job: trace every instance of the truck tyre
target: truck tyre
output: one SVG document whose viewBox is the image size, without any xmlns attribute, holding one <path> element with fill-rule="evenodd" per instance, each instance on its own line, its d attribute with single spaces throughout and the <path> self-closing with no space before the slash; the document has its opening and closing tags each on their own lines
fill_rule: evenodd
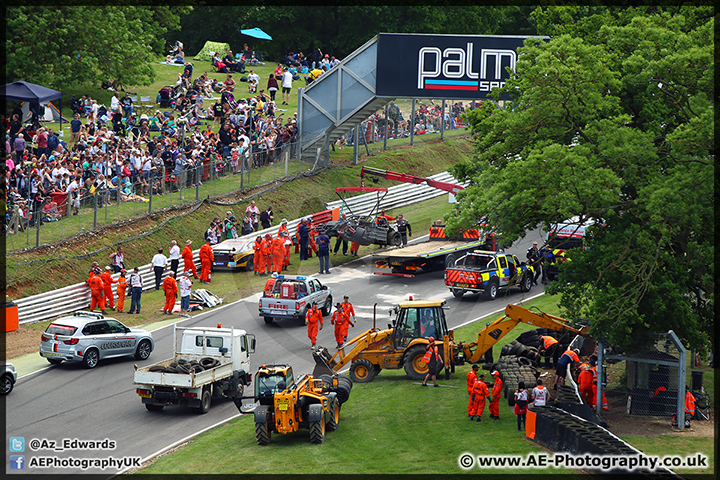
<svg viewBox="0 0 720 480">
<path fill-rule="evenodd" d="M 527 274 L 524 274 L 521 280 L 521 284 L 520 289 L 523 292 L 528 292 L 531 290 L 533 282 L 533 278 L 530 274 L 526 273 Z"/>
<path fill-rule="evenodd" d="M 327 316 L 331 314 L 332 304 L 332 295 L 328 295 L 328 296 L 324 305 L 321 310 L 322 316 Z"/>
<path fill-rule="evenodd" d="M 163 409 L 164 405 L 146 404 L 145 405 L 146 409 L 153 412 L 156 411 L 160 411 Z"/>
<path fill-rule="evenodd" d="M 63 362 L 62 361 L 61 359 L 57 359 L 47 358 L 48 362 L 53 365 L 58 365 Z"/>
<path fill-rule="evenodd" d="M 404 369 L 408 377 L 414 380 L 423 380 L 428 372 L 428 365 L 422 361 L 425 354 L 425 349 L 424 345 L 415 345 L 406 351 L 404 358 Z"/>
<path fill-rule="evenodd" d="M 375 370 L 372 363 L 366 359 L 360 359 L 352 362 L 350 370 L 350 377 L 354 382 L 361 383 L 366 383 L 371 382 L 375 375 Z"/>
<path fill-rule="evenodd" d="M 146 360 L 150 356 L 151 350 L 151 345 L 149 340 L 145 339 L 141 340 L 137 347 L 134 357 L 139 360 Z"/>
<path fill-rule="evenodd" d="M 264 317 L 264 320 L 265 324 L 272 324 L 273 322 L 273 317 Z"/>
<path fill-rule="evenodd" d="M 451 291 L 454 297 L 460 299 L 462 298 L 465 292 L 465 290 L 457 288 L 451 288 Z"/>
<path fill-rule="evenodd" d="M 200 364 L 203 368 L 208 369 L 212 368 L 216 366 L 220 363 L 217 359 L 210 357 L 204 357 L 200 359 Z"/>
<path fill-rule="evenodd" d="M 13 389 L 15 383 L 12 375 L 8 373 L 3 376 L 0 382 L 0 394 L 5 395 L 10 394 Z"/>
<path fill-rule="evenodd" d="M 454 267 L 456 264 L 456 256 L 453 254 L 449 254 L 445 257 L 444 264 L 445 269 L 446 269 L 450 267 Z"/>
<path fill-rule="evenodd" d="M 390 231 L 388 234 L 388 244 L 397 247 L 401 245 L 402 241 L 400 233 L 399 233 L 395 231 Z"/>
<path fill-rule="evenodd" d="M 498 282 L 497 278 L 493 278 L 489 280 L 489 281 L 487 286 L 484 291 L 485 297 L 488 300 L 493 300 L 497 297 L 498 291 Z"/>
<path fill-rule="evenodd" d="M 204 387 L 201 395 L 201 399 L 200 406 L 194 408 L 194 411 L 199 414 L 206 414 L 210 409 L 212 399 L 210 390 Z"/>
<path fill-rule="evenodd" d="M 271 438 L 271 432 L 266 421 L 261 423 L 255 423 L 256 441 L 258 445 L 269 445 Z"/>
<path fill-rule="evenodd" d="M 310 422 L 309 428 L 310 432 L 310 439 L 311 443 L 316 444 L 320 444 L 324 442 L 325 434 L 325 424 L 324 419 L 321 418 L 319 421 Z"/>
<path fill-rule="evenodd" d="M 325 428 L 329 431 L 333 431 L 337 430 L 339 422 L 340 412 L 340 405 L 338 401 L 334 400 L 331 404 L 329 408 L 330 414 L 328 421 Z"/>
<path fill-rule="evenodd" d="M 86 368 L 91 369 L 96 367 L 99 361 L 99 353 L 97 349 L 93 348 L 86 350 L 83 359 L 83 366 Z"/>
</svg>

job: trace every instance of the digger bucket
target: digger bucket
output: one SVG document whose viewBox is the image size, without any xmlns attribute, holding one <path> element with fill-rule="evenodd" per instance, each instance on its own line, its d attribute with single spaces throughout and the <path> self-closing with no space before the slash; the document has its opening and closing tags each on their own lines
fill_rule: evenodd
<svg viewBox="0 0 720 480">
<path fill-rule="evenodd" d="M 335 374 L 331 366 L 331 356 L 326 347 L 321 347 L 314 351 L 313 352 L 313 357 L 315 361 L 316 365 L 313 371 L 313 377 L 318 377 L 325 374 L 330 375 Z"/>
</svg>

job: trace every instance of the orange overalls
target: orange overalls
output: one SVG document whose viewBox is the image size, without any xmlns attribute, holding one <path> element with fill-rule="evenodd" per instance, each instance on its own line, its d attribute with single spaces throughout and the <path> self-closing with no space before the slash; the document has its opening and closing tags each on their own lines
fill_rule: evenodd
<svg viewBox="0 0 720 480">
<path fill-rule="evenodd" d="M 309 235 L 308 248 L 308 258 L 312 258 L 312 252 L 314 252 L 316 256 L 318 251 L 317 246 L 315 240 L 317 233 L 312 223 L 308 228 Z"/>
<path fill-rule="evenodd" d="M 344 324 L 347 319 L 346 315 L 343 313 L 342 309 L 336 309 L 333 313 L 331 317 L 331 324 L 334 325 L 334 333 L 337 344 L 340 345 L 344 343 L 343 332 L 342 334 Z"/>
<path fill-rule="evenodd" d="M 346 320 L 343 324 L 342 332 L 345 339 L 347 338 L 350 325 L 354 326 L 350 319 L 351 314 L 354 318 L 355 316 L 354 308 L 351 303 L 344 301 L 341 305 L 342 310 L 345 316 Z"/>
<path fill-rule="evenodd" d="M 502 393 L 503 386 L 503 382 L 499 375 L 493 377 L 494 379 L 494 384 L 492 389 L 492 393 L 490 401 L 489 406 L 490 415 L 496 418 L 499 418 L 499 400 Z"/>
<path fill-rule="evenodd" d="M 100 276 L 103 282 L 103 287 L 106 306 L 107 306 L 113 310 L 115 306 L 114 297 L 112 290 L 112 283 L 118 283 L 118 281 L 113 279 L 109 272 L 106 269 Z"/>
<path fill-rule="evenodd" d="M 283 266 L 288 266 L 289 264 L 290 252 L 292 244 L 291 240 L 289 244 L 285 245 L 285 239 L 283 239 L 284 252 L 283 255 Z M 290 239 L 289 234 L 288 228 L 287 228 L 286 224 L 281 224 L 278 229 L 278 236 L 279 238 L 282 231 L 286 232 L 286 239 Z"/>
<path fill-rule="evenodd" d="M 262 253 L 262 238 L 260 241 L 256 240 L 252 247 L 254 251 L 254 271 L 256 275 L 259 274 L 264 273 L 265 267 L 264 257 Z"/>
<path fill-rule="evenodd" d="M 122 273 L 117 282 L 118 284 L 117 288 L 118 300 L 117 307 L 117 311 L 122 313 L 123 312 L 125 296 L 127 286 L 126 277 Z"/>
<path fill-rule="evenodd" d="M 273 266 L 272 271 L 280 274 L 282 270 L 285 263 L 285 242 L 284 237 L 279 236 L 272 240 L 272 252 Z"/>
<path fill-rule="evenodd" d="M 261 252 L 264 260 L 264 264 L 266 269 L 266 273 L 272 273 L 272 248 L 273 242 L 272 237 L 266 237 L 262 243 L 262 247 Z"/>
<path fill-rule="evenodd" d="M 105 300 L 103 296 L 104 285 L 101 277 L 97 275 L 93 275 L 87 281 L 90 286 L 91 290 L 91 300 L 90 311 L 93 311 L 96 305 L 100 308 L 101 312 L 105 310 Z"/>
<path fill-rule="evenodd" d="M 163 312 L 172 313 L 175 305 L 175 301 L 177 296 L 177 282 L 172 276 L 168 275 L 164 279 L 162 287 L 165 293 L 166 300 L 164 305 Z"/>
<path fill-rule="evenodd" d="M 322 314 L 320 310 L 316 308 L 310 308 L 306 315 L 306 319 L 308 326 L 308 337 L 311 341 L 312 345 L 310 345 L 314 348 L 316 343 L 319 326 L 322 326 L 323 323 Z"/>
<path fill-rule="evenodd" d="M 468 414 L 471 418 L 474 415 L 471 413 L 473 404 L 472 397 L 472 392 L 473 386 L 477 378 L 477 374 L 475 370 L 471 369 L 467 374 L 466 377 L 467 389 L 469 397 L 468 408 Z"/>
<path fill-rule="evenodd" d="M 484 381 L 477 379 L 474 383 L 471 396 L 472 406 L 469 413 L 470 415 L 477 416 L 480 420 L 484 411 L 486 398 L 490 395 L 488 388 Z"/>
<path fill-rule="evenodd" d="M 195 264 L 194 265 L 192 250 L 189 245 L 186 245 L 183 250 L 181 255 L 182 255 L 184 262 L 184 271 L 192 271 L 193 277 L 197 279 L 197 272 Z"/>
<path fill-rule="evenodd" d="M 212 262 L 214 259 L 214 253 L 211 246 L 207 242 L 200 248 L 199 255 L 201 262 L 201 271 L 200 280 L 206 282 L 210 282 L 210 279 Z"/>
<path fill-rule="evenodd" d="M 276 279 L 272 277 L 266 281 L 264 288 L 264 293 L 268 295 L 272 293 L 275 283 Z"/>
<path fill-rule="evenodd" d="M 352 255 L 356 255 L 359 249 L 359 243 L 353 242 L 351 242 L 350 253 Z"/>
<path fill-rule="evenodd" d="M 578 379 L 580 394 L 584 402 L 594 408 L 595 404 L 595 396 L 593 393 L 593 375 L 592 371 L 588 368 L 583 368 L 579 374 Z"/>
<path fill-rule="evenodd" d="M 597 366 L 592 366 L 591 371 L 593 376 L 592 381 L 592 401 L 591 405 L 594 410 L 596 406 L 597 388 L 597 381 L 598 379 Z M 602 407 L 604 411 L 609 409 L 607 401 L 605 396 L 605 392 L 603 390 L 602 395 Z"/>
</svg>

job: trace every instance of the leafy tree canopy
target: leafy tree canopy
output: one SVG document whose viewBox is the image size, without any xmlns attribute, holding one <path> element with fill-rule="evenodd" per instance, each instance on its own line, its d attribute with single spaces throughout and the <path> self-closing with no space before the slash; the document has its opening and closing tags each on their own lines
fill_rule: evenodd
<svg viewBox="0 0 720 480">
<path fill-rule="evenodd" d="M 154 72 L 150 63 L 165 49 L 164 35 L 167 31 L 179 28 L 180 13 L 189 11 L 190 7 L 144 6 L 89 6 L 26 6 L 8 7 L 6 11 L 6 77 L 8 81 L 24 80 L 56 88 L 61 88 L 80 83 L 99 83 L 105 80 L 115 81 L 127 85 L 149 85 L 154 79 Z"/>
<path fill-rule="evenodd" d="M 482 215 L 488 215 L 506 240 L 517 240 L 527 231 L 576 216 L 602 223 L 586 241 L 587 250 L 571 250 L 562 268 L 563 282 L 557 282 L 549 290 L 561 293 L 561 304 L 570 318 L 587 317 L 593 333 L 620 345 L 633 343 L 633 337 L 648 331 L 674 331 L 692 347 L 704 346 L 713 327 L 714 285 L 714 20 L 705 8 L 682 7 L 672 11 L 632 9 L 615 10 L 552 7 L 535 11 L 539 32 L 555 34 L 549 42 L 530 38 L 521 50 L 515 75 L 504 87 L 514 100 L 500 110 L 491 101 L 466 116 L 478 145 L 474 158 L 453 168 L 455 176 L 472 184 L 458 195 L 460 209 L 446 219 L 449 228 L 470 227 Z"/>
</svg>

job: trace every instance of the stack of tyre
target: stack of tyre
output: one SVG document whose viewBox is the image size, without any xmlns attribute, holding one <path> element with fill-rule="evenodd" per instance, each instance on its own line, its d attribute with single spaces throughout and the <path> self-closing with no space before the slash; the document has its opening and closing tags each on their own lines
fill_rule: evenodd
<svg viewBox="0 0 720 480">
<path fill-rule="evenodd" d="M 508 356 L 515 356 L 519 358 L 524 358 L 530 360 L 532 364 L 536 365 L 536 361 L 538 357 L 538 348 L 534 346 L 528 346 L 517 340 L 513 340 L 512 342 L 502 347 L 501 352 L 501 358 Z"/>
<path fill-rule="evenodd" d="M 347 376 L 343 375 L 336 375 L 337 379 L 337 385 L 333 387 L 333 376 L 325 374 L 319 377 L 323 382 L 323 390 L 325 393 L 330 392 L 335 392 L 340 406 L 348 400 L 354 382 Z"/>
<path fill-rule="evenodd" d="M 508 405 L 514 406 L 514 393 L 517 389 L 520 381 L 524 382 L 526 389 L 531 390 L 536 386 L 536 381 L 540 372 L 534 367 L 529 359 L 524 357 L 519 357 L 515 355 L 505 355 L 500 357 L 499 361 L 491 365 L 491 370 L 497 370 L 500 374 L 504 387 L 504 394 L 508 401 Z"/>
<path fill-rule="evenodd" d="M 154 365 L 149 368 L 150 373 L 151 372 L 176 373 L 181 374 L 199 373 L 207 369 L 211 369 L 219 365 L 220 361 L 211 357 L 204 357 L 199 360 L 201 361 L 193 360 L 180 359 L 177 361 L 173 361 L 168 364 L 168 366 L 158 365 Z"/>
</svg>

